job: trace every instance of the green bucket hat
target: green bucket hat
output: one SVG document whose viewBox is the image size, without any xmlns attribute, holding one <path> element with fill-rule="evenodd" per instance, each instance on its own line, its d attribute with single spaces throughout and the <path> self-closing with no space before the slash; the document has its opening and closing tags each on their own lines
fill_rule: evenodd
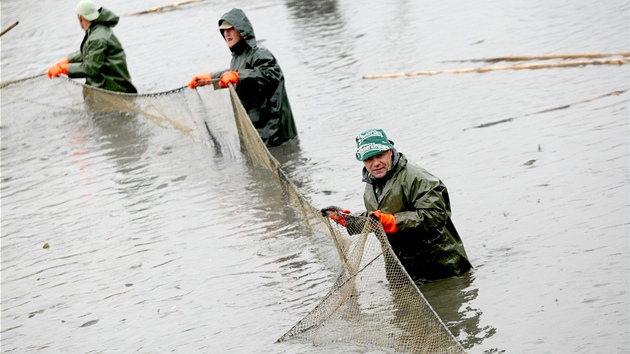
<svg viewBox="0 0 630 354">
<path fill-rule="evenodd" d="M 356 156 L 357 160 L 363 161 L 373 156 L 377 155 L 394 147 L 394 142 L 388 139 L 385 133 L 382 129 L 369 129 L 357 135 L 356 140 L 357 147 Z"/>
</svg>

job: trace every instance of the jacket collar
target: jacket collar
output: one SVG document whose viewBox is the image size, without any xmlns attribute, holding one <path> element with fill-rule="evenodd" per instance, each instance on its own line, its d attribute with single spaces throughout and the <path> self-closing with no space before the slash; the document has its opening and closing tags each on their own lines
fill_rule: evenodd
<svg viewBox="0 0 630 354">
<path fill-rule="evenodd" d="M 231 47 L 230 49 L 233 54 L 238 55 L 242 54 L 246 49 L 248 47 L 249 47 L 247 42 L 243 39 L 241 39 L 241 40 Z"/>
</svg>

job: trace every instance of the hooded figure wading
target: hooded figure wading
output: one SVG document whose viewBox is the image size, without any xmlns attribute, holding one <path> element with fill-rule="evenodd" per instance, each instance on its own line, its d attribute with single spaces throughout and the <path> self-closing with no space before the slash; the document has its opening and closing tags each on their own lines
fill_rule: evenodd
<svg viewBox="0 0 630 354">
<path fill-rule="evenodd" d="M 189 87 L 193 89 L 197 87 L 210 84 L 213 78 L 220 78 L 220 87 L 228 87 L 229 83 L 233 83 L 242 104 L 263 142 L 269 147 L 280 145 L 298 136 L 285 85 L 284 75 L 276 59 L 268 49 L 257 43 L 253 28 L 249 20 L 243 11 L 235 8 L 224 14 L 218 22 L 220 32 L 232 53 L 230 69 L 197 75 L 189 82 Z"/>
</svg>

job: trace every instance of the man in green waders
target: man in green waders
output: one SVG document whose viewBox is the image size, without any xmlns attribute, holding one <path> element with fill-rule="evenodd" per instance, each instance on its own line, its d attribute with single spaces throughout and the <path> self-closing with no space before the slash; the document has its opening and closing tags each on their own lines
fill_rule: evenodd
<svg viewBox="0 0 630 354">
<path fill-rule="evenodd" d="M 369 129 L 356 136 L 356 159 L 364 163 L 362 175 L 366 185 L 364 193 L 364 204 L 367 210 L 354 215 L 366 217 L 371 215 L 380 221 L 394 252 L 408 273 L 416 283 L 420 283 L 462 275 L 472 268 L 465 251 L 464 246 L 451 219 L 450 201 L 447 189 L 442 181 L 424 169 L 408 161 L 406 157 L 394 148 L 394 144 L 381 129 Z M 327 216 L 343 226 L 356 230 L 361 228 L 351 224 L 360 219 L 353 218 L 349 211 L 336 206 L 321 209 L 322 215 Z"/>
<path fill-rule="evenodd" d="M 48 78 L 59 77 L 62 73 L 71 78 L 85 78 L 88 85 L 111 91 L 127 93 L 138 93 L 132 82 L 127 67 L 126 56 L 122 46 L 112 30 L 119 22 L 119 17 L 106 8 L 98 8 L 92 0 L 81 0 L 76 7 L 76 11 L 80 25 L 85 30 L 85 35 L 81 44 L 80 50 L 59 61 L 48 70 Z"/>
<path fill-rule="evenodd" d="M 224 14 L 218 22 L 220 32 L 232 54 L 230 69 L 195 76 L 188 85 L 191 89 L 210 84 L 213 78 L 220 79 L 220 86 L 226 88 L 231 83 L 235 84 L 235 89 L 244 108 L 262 140 L 269 147 L 278 146 L 292 139 L 298 135 L 288 97 L 283 73 L 274 55 L 265 47 L 257 43 L 253 28 L 249 20 L 243 11 L 235 8 Z"/>
</svg>

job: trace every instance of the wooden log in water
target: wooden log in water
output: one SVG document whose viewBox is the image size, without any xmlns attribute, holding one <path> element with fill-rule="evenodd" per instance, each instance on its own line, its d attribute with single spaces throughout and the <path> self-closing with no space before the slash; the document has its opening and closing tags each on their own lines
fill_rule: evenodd
<svg viewBox="0 0 630 354">
<path fill-rule="evenodd" d="M 630 52 L 621 52 L 617 53 L 590 53 L 568 54 L 557 54 L 534 56 L 509 56 L 488 58 L 459 60 L 445 61 L 443 62 L 488 62 L 511 61 L 524 61 L 539 60 L 562 59 L 597 58 L 613 57 L 615 56 L 630 57 Z"/>
<path fill-rule="evenodd" d="M 161 10 L 174 8 L 179 6 L 203 1 L 204 0 L 184 0 L 186 1 L 177 2 L 170 5 L 155 7 L 142 11 L 129 14 L 129 16 L 131 16 L 150 13 L 161 11 Z"/>
<path fill-rule="evenodd" d="M 436 71 L 420 71 L 414 72 L 363 76 L 363 79 L 371 79 L 407 77 L 423 75 L 428 76 L 449 73 L 455 74 L 462 73 L 483 73 L 491 71 L 506 70 L 516 70 L 552 68 L 575 67 L 590 65 L 621 65 L 628 64 L 629 60 L 627 59 L 595 59 L 597 60 L 574 61 L 547 63 L 523 64 L 517 65 L 497 66 L 459 69 L 455 69 Z"/>
<path fill-rule="evenodd" d="M 20 23 L 18 22 L 20 21 L 17 21 L 11 25 L 7 28 L 1 32 L 0 33 L 0 37 L 6 33 Z"/>
<path fill-rule="evenodd" d="M 618 96 L 628 91 L 628 89 L 614 91 L 597 97 L 587 99 L 569 104 L 564 105 L 556 107 L 546 109 L 516 117 L 507 118 L 491 122 L 480 124 L 469 128 L 465 128 L 464 131 L 471 129 L 478 128 L 484 128 L 496 125 L 502 123 L 510 122 L 518 118 L 523 117 L 531 116 L 532 115 L 546 113 L 558 110 L 566 109 L 576 105 L 594 101 L 601 98 L 613 96 Z"/>
</svg>

